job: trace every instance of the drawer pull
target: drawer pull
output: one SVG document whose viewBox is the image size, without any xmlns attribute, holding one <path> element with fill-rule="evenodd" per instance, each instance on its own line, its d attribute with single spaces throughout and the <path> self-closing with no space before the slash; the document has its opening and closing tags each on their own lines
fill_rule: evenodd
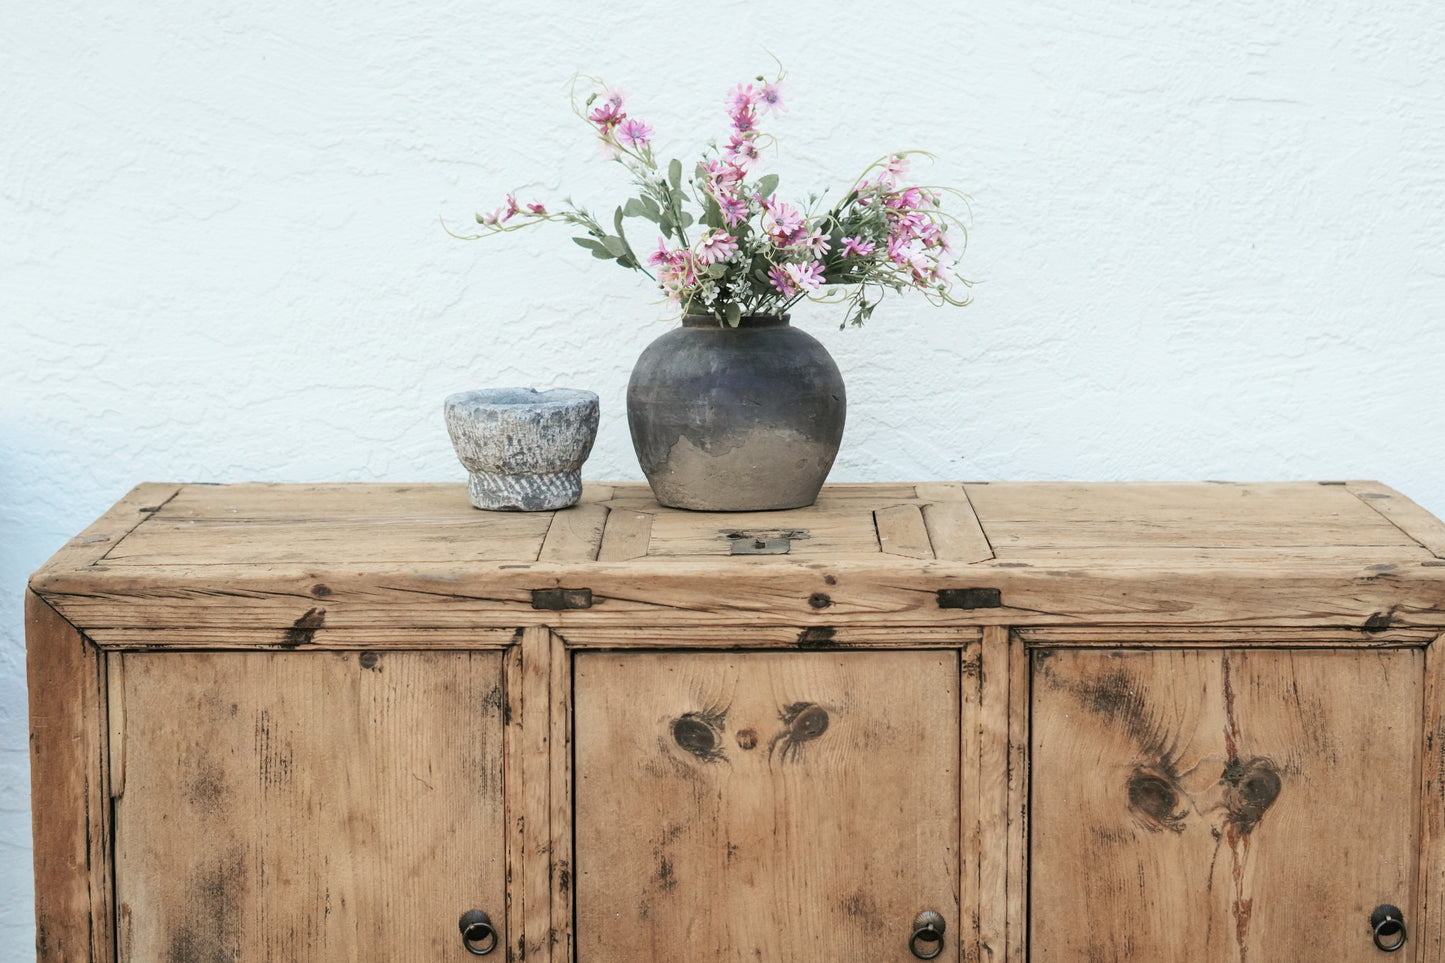
<svg viewBox="0 0 1445 963">
<path fill-rule="evenodd" d="M 1370 919 L 1374 943 L 1379 950 L 1386 952 L 1395 952 L 1402 948 L 1406 941 L 1407 935 L 1402 912 L 1397 906 L 1384 904 L 1374 910 Z"/>
<path fill-rule="evenodd" d="M 932 959 L 940 955 L 944 947 L 944 933 L 946 926 L 944 918 L 935 911 L 929 910 L 918 914 L 913 923 L 913 931 L 909 943 L 909 948 L 915 957 L 922 960 Z"/>
<path fill-rule="evenodd" d="M 471 954 L 480 956 L 488 954 L 494 950 L 498 941 L 497 933 L 488 915 L 480 910 L 469 910 L 462 915 L 459 921 L 459 926 L 464 946 Z"/>
</svg>

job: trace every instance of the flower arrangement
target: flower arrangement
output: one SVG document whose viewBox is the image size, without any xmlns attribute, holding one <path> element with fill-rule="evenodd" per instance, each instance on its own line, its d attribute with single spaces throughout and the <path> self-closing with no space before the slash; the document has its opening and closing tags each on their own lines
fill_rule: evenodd
<svg viewBox="0 0 1445 963">
<path fill-rule="evenodd" d="M 503 207 L 475 218 L 482 230 L 466 239 L 511 231 L 545 221 L 562 221 L 586 232 L 573 240 L 595 256 L 647 274 L 683 314 L 709 314 L 734 327 L 744 315 L 781 315 L 802 298 L 848 304 L 843 326 L 863 324 L 886 291 L 917 290 L 936 304 L 966 304 L 954 291 L 971 283 L 953 272 L 967 236 L 962 221 L 942 208 L 945 195 L 966 201 L 956 190 L 903 183 L 913 151 L 890 154 L 868 166 L 833 206 L 822 210 L 816 193 L 803 208 L 777 198 L 778 175 L 756 173 L 763 154 L 776 140 L 759 129 L 764 114 L 775 116 L 785 108 L 780 75 L 737 85 L 724 102 L 730 127 L 726 146 L 710 144 L 690 172 L 678 158 L 660 162 L 653 148 L 653 127 L 630 113 L 623 95 L 601 83 L 579 104 L 574 83 L 573 110 L 593 129 L 607 155 L 627 168 L 639 192 L 615 210 L 610 232 L 592 213 L 569 200 L 555 212 L 539 201 L 520 205 L 510 193 Z M 639 219 L 652 223 L 659 232 L 655 249 L 639 255 L 625 233 L 624 222 Z"/>
</svg>

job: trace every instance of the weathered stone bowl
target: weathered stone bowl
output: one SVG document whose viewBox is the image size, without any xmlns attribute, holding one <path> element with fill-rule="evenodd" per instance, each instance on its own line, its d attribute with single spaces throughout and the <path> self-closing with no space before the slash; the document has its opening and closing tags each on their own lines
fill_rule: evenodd
<svg viewBox="0 0 1445 963">
<path fill-rule="evenodd" d="M 491 388 L 452 394 L 444 400 L 445 421 L 457 456 L 469 474 L 468 494 L 472 505 L 483 510 L 546 511 L 568 507 L 578 501 L 581 491 L 580 469 L 592 449 L 599 422 L 598 395 L 589 391 L 563 388 L 541 391 L 531 388 Z"/>
</svg>

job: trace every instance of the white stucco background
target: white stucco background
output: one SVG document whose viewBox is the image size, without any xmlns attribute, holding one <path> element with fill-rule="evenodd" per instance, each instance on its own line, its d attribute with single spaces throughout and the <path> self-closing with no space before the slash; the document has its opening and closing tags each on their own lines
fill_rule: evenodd
<svg viewBox="0 0 1445 963">
<path fill-rule="evenodd" d="M 939 156 L 921 175 L 971 194 L 973 226 L 962 272 L 978 281 L 970 308 L 937 310 L 918 299 L 892 300 L 864 330 L 838 331 L 834 310 L 803 308 L 794 320 L 826 342 L 849 381 L 849 425 L 833 479 L 1381 479 L 1445 516 L 1445 261 L 1445 5 L 1432 0 L 1207 0 L 894 5 L 825 1 L 691 5 L 642 0 L 500 6 L 451 0 L 202 0 L 188 4 L 14 0 L 0 6 L 0 724 L 0 962 L 34 959 L 22 598 L 25 576 L 138 481 L 461 480 L 439 413 L 446 393 L 480 386 L 586 387 L 602 396 L 603 427 L 585 478 L 639 479 L 622 412 L 626 377 L 641 347 L 668 327 L 645 279 L 592 259 L 559 227 L 467 244 L 445 234 L 513 189 L 544 198 L 572 197 L 607 211 L 622 199 L 621 170 L 600 160 L 566 96 L 574 72 L 597 74 L 626 89 L 663 149 L 690 155 L 725 128 L 721 99 L 732 84 L 785 62 L 790 112 L 773 122 L 784 196 L 843 182 L 884 151 L 920 147 Z"/>
</svg>

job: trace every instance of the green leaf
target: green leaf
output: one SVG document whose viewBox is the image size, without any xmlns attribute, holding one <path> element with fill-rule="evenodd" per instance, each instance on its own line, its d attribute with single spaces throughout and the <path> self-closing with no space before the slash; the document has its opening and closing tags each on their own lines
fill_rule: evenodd
<svg viewBox="0 0 1445 963">
<path fill-rule="evenodd" d="M 626 257 L 628 253 L 628 248 L 622 237 L 604 236 L 602 242 L 606 250 L 612 257 L 620 259 Z"/>
<path fill-rule="evenodd" d="M 705 199 L 702 220 L 709 228 L 717 230 L 723 229 L 724 223 L 720 208 L 716 201 L 711 195 L 707 195 Z"/>
<path fill-rule="evenodd" d="M 611 259 L 613 256 L 602 243 L 591 237 L 574 237 L 572 239 L 575 243 L 591 252 L 596 257 L 603 259 Z"/>
<path fill-rule="evenodd" d="M 729 302 L 724 306 L 725 318 L 729 326 L 736 327 L 740 324 L 741 312 L 740 306 L 735 302 Z"/>
<path fill-rule="evenodd" d="M 670 161 L 668 171 L 668 180 L 673 190 L 677 191 L 681 189 L 682 165 L 680 160 L 675 158 Z"/>
<path fill-rule="evenodd" d="M 779 180 L 778 175 L 774 174 L 769 174 L 762 177 L 757 181 L 756 186 L 757 192 L 765 198 L 771 197 L 776 190 Z"/>
<path fill-rule="evenodd" d="M 718 278 L 727 273 L 728 268 L 726 264 L 719 262 L 714 262 L 708 266 L 706 273 L 709 277 Z"/>
<path fill-rule="evenodd" d="M 622 209 L 624 215 L 628 217 L 638 217 L 645 216 L 643 207 L 641 201 L 637 198 L 631 198 L 626 203 Z"/>
</svg>

